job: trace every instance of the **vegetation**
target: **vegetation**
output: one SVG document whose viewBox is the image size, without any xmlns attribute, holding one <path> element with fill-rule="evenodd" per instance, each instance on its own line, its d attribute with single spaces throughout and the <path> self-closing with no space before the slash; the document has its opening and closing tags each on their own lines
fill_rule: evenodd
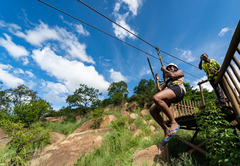
<svg viewBox="0 0 240 166">
<path fill-rule="evenodd" d="M 163 133 L 161 129 L 158 134 L 154 134 L 149 130 L 147 125 L 142 120 L 148 121 L 153 118 L 149 115 L 144 117 L 140 116 L 141 109 L 138 109 L 136 112 L 139 116 L 136 120 L 126 117 L 121 117 L 120 107 L 114 112 L 104 112 L 104 107 L 110 104 L 114 104 L 116 106 L 120 105 L 123 100 L 127 101 L 128 103 L 137 102 L 139 107 L 143 108 L 146 100 L 151 106 L 152 96 L 157 93 L 156 86 L 153 80 L 142 79 L 134 89 L 134 94 L 129 97 L 127 84 L 123 81 L 111 83 L 108 89 L 108 98 L 102 101 L 98 99 L 102 95 L 98 89 L 92 88 L 82 84 L 70 95 L 66 98 L 67 107 L 63 107 L 59 110 L 53 110 L 50 103 L 40 98 L 37 94 L 37 92 L 30 89 L 24 85 L 17 86 L 19 87 L 2 90 L 0 87 L 0 128 L 4 130 L 8 135 L 11 141 L 6 146 L 0 149 L 0 163 L 6 163 L 12 165 L 25 165 L 30 157 L 30 152 L 47 145 L 51 140 L 49 132 L 53 131 L 69 135 L 82 124 L 91 118 L 94 122 L 95 128 L 99 127 L 104 114 L 114 114 L 118 119 L 111 125 L 114 130 L 103 136 L 104 140 L 102 146 L 94 151 L 93 153 L 81 156 L 77 162 L 77 165 L 104 165 L 108 162 L 108 165 L 132 165 L 132 156 L 135 152 L 146 148 L 152 145 L 157 145 L 161 142 L 158 138 L 163 138 Z M 207 136 L 212 142 L 212 144 L 207 144 L 208 151 L 216 158 L 211 158 L 211 163 L 222 163 L 235 164 L 239 154 L 238 150 L 240 145 L 233 140 L 240 139 L 232 134 L 232 128 L 225 129 L 230 124 L 222 120 L 222 113 L 211 106 L 207 114 L 198 116 L 199 124 L 202 124 L 202 129 L 205 130 L 205 135 L 198 137 L 197 142 L 202 142 Z M 196 156 L 185 156 L 182 153 L 186 145 L 173 138 L 170 141 L 170 150 L 172 165 L 176 165 L 176 160 L 180 155 L 184 156 L 178 163 L 185 165 L 201 165 L 209 162 L 203 155 L 196 153 Z M 187 92 L 185 99 L 199 101 L 200 99 L 200 92 L 192 87 L 187 82 L 185 85 Z M 63 115 L 67 117 L 64 122 L 54 124 L 41 122 L 41 118 L 49 116 L 61 116 Z M 215 101 L 216 97 L 214 92 L 209 92 L 205 89 L 203 89 L 205 100 Z M 128 127 L 131 123 L 134 129 L 141 129 L 142 133 L 138 136 L 133 138 L 131 132 Z M 182 137 L 189 140 L 193 133 L 180 130 L 178 134 Z M 77 114 L 82 116 L 86 119 L 78 122 L 72 117 Z M 150 123 L 157 128 L 160 127 L 154 120 Z M 229 155 L 224 154 L 223 151 L 230 147 L 229 151 Z M 224 138 L 220 140 L 216 140 L 217 136 Z M 217 128 L 211 128 L 211 125 L 219 127 Z M 164 84 L 161 79 L 160 84 Z M 146 140 L 142 138 L 150 137 Z M 206 119 L 201 119 L 202 116 Z"/>
<path fill-rule="evenodd" d="M 208 140 L 206 144 L 207 150 L 211 153 L 207 156 L 211 159 L 211 163 L 214 164 L 218 163 L 219 164 L 225 163 L 230 166 L 239 164 L 240 148 L 240 139 L 239 135 L 236 130 L 234 135 L 234 130 L 235 129 L 231 128 L 231 125 L 228 121 L 224 119 L 225 114 L 222 112 L 220 108 L 216 108 L 215 104 L 213 102 L 209 101 L 206 105 L 205 111 L 200 113 L 196 115 L 197 121 L 197 123 L 203 131 L 206 136 Z"/>
</svg>

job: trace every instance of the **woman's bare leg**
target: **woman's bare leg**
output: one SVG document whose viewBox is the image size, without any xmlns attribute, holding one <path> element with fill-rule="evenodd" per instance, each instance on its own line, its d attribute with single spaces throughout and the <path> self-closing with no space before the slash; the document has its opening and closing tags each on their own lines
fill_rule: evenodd
<svg viewBox="0 0 240 166">
<path fill-rule="evenodd" d="M 157 123 L 161 126 L 165 133 L 165 135 L 168 134 L 168 127 L 165 123 L 162 117 L 159 113 L 160 113 L 160 111 L 155 104 L 153 104 L 150 109 L 149 111 L 151 115 Z"/>
<path fill-rule="evenodd" d="M 175 120 L 167 104 L 168 103 L 172 103 L 176 101 L 176 96 L 174 92 L 173 91 L 169 89 L 166 89 L 162 91 L 153 96 L 153 100 L 159 110 L 163 112 L 169 119 L 171 124 L 170 130 L 176 129 L 178 126 L 178 124 Z M 171 135 L 173 134 L 177 131 L 172 131 L 168 134 Z"/>
<path fill-rule="evenodd" d="M 168 127 L 165 123 L 162 117 L 159 113 L 160 113 L 160 111 L 155 104 L 153 104 L 150 109 L 149 111 L 154 120 L 161 126 L 164 131 L 165 137 L 162 139 L 165 139 L 169 137 L 168 134 L 169 136 L 169 132 Z M 162 142 L 163 145 L 165 142 Z"/>
</svg>

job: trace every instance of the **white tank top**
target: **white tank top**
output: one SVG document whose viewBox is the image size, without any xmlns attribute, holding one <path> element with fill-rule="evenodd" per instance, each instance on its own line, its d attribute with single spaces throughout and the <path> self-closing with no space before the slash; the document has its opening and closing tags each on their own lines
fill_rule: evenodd
<svg viewBox="0 0 240 166">
<path fill-rule="evenodd" d="M 167 86 L 168 88 L 173 85 L 177 85 L 175 84 L 179 85 L 179 86 L 185 93 L 186 95 L 186 90 L 184 85 L 182 83 L 178 82 L 172 83 L 172 82 L 177 80 L 180 81 L 184 82 L 184 77 L 184 76 L 177 79 L 173 80 L 169 78 L 166 82 L 167 82 Z"/>
</svg>

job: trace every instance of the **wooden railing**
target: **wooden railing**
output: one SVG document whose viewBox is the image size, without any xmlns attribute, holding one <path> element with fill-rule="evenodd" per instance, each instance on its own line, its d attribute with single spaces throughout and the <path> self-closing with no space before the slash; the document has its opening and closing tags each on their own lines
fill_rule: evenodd
<svg viewBox="0 0 240 166">
<path fill-rule="evenodd" d="M 170 109 L 170 110 L 172 113 L 175 119 L 176 118 L 184 116 L 194 115 L 200 106 L 200 102 L 192 101 L 183 99 L 181 102 L 177 103 L 172 103 Z M 163 118 L 165 122 L 166 121 L 169 120 L 165 114 L 163 114 Z"/>
<path fill-rule="evenodd" d="M 238 85 L 240 81 L 240 77 L 239 74 L 234 66 L 236 66 L 240 71 L 240 64 L 237 58 L 234 54 L 236 51 L 239 55 L 240 53 L 240 49 L 238 45 L 239 45 L 240 41 L 240 21 L 239 21 L 235 31 L 234 33 L 228 49 L 224 60 L 217 78 L 215 81 L 216 84 L 220 83 L 221 80 L 223 87 L 221 87 L 223 90 L 224 94 L 227 98 L 229 102 L 229 104 L 232 108 L 235 114 L 236 120 L 240 125 L 240 89 Z M 203 105 L 205 105 L 204 98 L 204 97 L 201 90 L 201 84 L 207 82 L 207 80 L 204 81 L 200 82 L 199 82 L 201 97 Z M 231 68 L 232 72 L 231 74 L 230 70 L 227 68 Z M 231 62 L 234 61 L 235 65 Z M 235 77 L 237 80 L 234 79 L 234 75 Z"/>
</svg>

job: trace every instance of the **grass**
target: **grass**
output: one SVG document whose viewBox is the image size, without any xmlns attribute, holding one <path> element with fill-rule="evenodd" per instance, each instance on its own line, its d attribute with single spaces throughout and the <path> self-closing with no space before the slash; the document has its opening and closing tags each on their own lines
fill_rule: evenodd
<svg viewBox="0 0 240 166">
<path fill-rule="evenodd" d="M 4 163 L 5 164 L 10 163 L 10 159 L 11 157 L 15 152 L 15 150 L 13 149 L 8 149 L 11 148 L 7 145 L 0 147 L 0 165 Z"/>
<path fill-rule="evenodd" d="M 65 122 L 57 123 L 43 123 L 42 121 L 42 125 L 45 130 L 49 129 L 51 131 L 61 133 L 66 135 L 73 134 L 71 133 L 75 130 L 82 124 L 88 120 L 90 119 L 83 120 L 79 122 L 78 123 L 75 119 L 71 118 L 67 118 L 66 117 Z"/>
<path fill-rule="evenodd" d="M 133 166 L 133 155 L 137 152 L 141 150 L 145 149 L 153 145 L 159 145 L 164 135 L 163 131 L 157 123 L 152 119 L 151 115 L 149 115 L 142 117 L 140 113 L 142 111 L 139 109 L 134 112 L 139 115 L 137 119 L 131 119 L 129 116 L 125 117 L 121 117 L 120 107 L 113 112 L 106 112 L 105 115 L 113 114 L 117 117 L 117 121 L 113 122 L 111 127 L 115 129 L 104 135 L 103 134 L 104 139 L 101 146 L 91 153 L 81 155 L 74 165 L 83 166 L 96 166 L 94 165 L 103 166 L 109 165 L 116 166 L 114 165 L 125 166 Z M 205 165 L 210 162 L 204 155 L 198 152 L 195 152 L 191 155 L 187 155 L 183 152 L 186 146 L 184 143 L 173 137 L 169 142 L 170 158 L 172 166 L 192 166 Z M 83 121 L 77 123 L 75 119 L 69 118 L 65 119 L 65 122 L 57 123 L 47 123 L 40 122 L 43 128 L 52 131 L 60 133 L 67 135 L 71 134 L 72 132 L 82 124 L 91 118 L 90 114 L 87 119 Z M 0 164 L 9 162 L 9 158 L 14 151 L 9 149 L 9 145 L 4 147 L 0 148 Z M 190 140 L 194 133 L 194 131 L 184 130 L 178 130 L 178 135 L 186 140 Z M 132 131 L 128 129 L 129 124 L 134 124 L 134 129 L 141 129 L 142 132 L 137 136 L 135 137 L 132 136 Z M 204 141 L 206 137 L 199 133 L 197 137 L 193 143 L 196 145 Z M 152 133 L 147 126 L 152 124 L 158 132 Z M 176 160 L 183 155 L 182 160 L 178 161 Z M 144 119 L 149 125 L 143 123 Z M 151 139 L 142 139 L 146 137 Z"/>
<path fill-rule="evenodd" d="M 153 125 L 157 127 L 158 133 L 154 133 L 150 132 L 147 125 L 143 123 L 143 120 L 147 120 L 151 119 L 148 116 L 146 117 L 139 116 L 137 119 L 133 120 L 128 117 L 120 117 L 114 122 L 112 126 L 115 130 L 114 130 L 103 136 L 104 138 L 101 147 L 97 148 L 94 152 L 88 154 L 84 154 L 80 156 L 75 165 L 80 166 L 96 166 L 94 165 L 103 166 L 110 165 L 129 166 L 133 166 L 133 155 L 137 152 L 141 150 L 145 149 L 153 145 L 161 144 L 161 140 L 164 136 L 163 130 L 160 129 L 159 125 L 156 125 L 154 120 Z M 195 152 L 191 155 L 187 155 L 183 152 L 186 146 L 184 143 L 173 137 L 169 143 L 171 165 L 176 166 L 184 165 L 185 166 L 192 166 L 205 165 L 210 162 L 204 155 L 198 152 Z M 183 130 L 181 129 L 178 133 L 179 136 L 187 140 L 190 140 L 194 133 L 194 131 Z M 140 135 L 133 138 L 132 133 L 128 128 L 128 124 L 134 123 L 134 128 L 143 130 Z M 195 138 L 194 144 L 199 144 L 205 140 L 205 136 L 198 136 L 202 133 L 199 133 L 197 138 Z M 176 160 L 183 155 L 182 160 L 178 161 Z M 138 113 L 140 116 L 140 110 L 138 110 L 133 113 Z M 142 139 L 149 136 L 150 140 Z"/>
</svg>

